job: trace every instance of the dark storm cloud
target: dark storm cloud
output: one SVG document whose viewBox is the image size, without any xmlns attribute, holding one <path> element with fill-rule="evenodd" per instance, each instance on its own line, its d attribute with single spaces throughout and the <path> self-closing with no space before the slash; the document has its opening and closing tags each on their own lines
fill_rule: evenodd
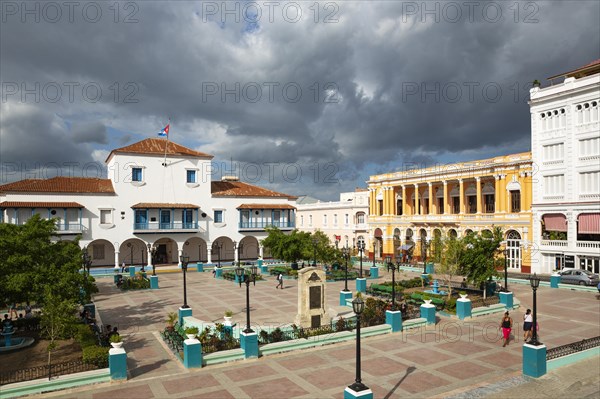
<svg viewBox="0 0 600 399">
<path fill-rule="evenodd" d="M 59 158 L 66 148 L 75 150 L 82 161 L 107 142 L 106 126 L 123 132 L 117 140 L 119 146 L 153 135 L 171 118 L 171 139 L 224 159 L 247 163 L 282 162 L 301 164 L 303 171 L 313 165 L 338 165 L 337 184 L 307 177 L 293 183 L 280 177 L 276 182 L 264 181 L 286 191 L 286 184 L 297 193 L 311 192 L 311 188 L 330 195 L 362 185 L 370 172 L 389 170 L 405 162 L 434 163 L 447 158 L 473 157 L 528 150 L 530 130 L 528 91 L 531 81 L 569 70 L 600 57 L 599 2 L 476 2 L 472 11 L 455 2 L 329 2 L 338 8 L 330 9 L 320 2 L 318 15 L 303 2 L 303 16 L 298 22 L 282 16 L 280 6 L 269 23 L 266 4 L 257 2 L 264 14 L 258 24 L 245 23 L 242 15 L 225 17 L 224 23 L 219 13 L 209 15 L 209 6 L 221 7 L 225 2 L 154 2 L 118 3 L 118 15 L 104 3 L 89 3 L 102 6 L 102 18 L 91 23 L 77 9 L 72 22 L 64 15 L 57 23 L 25 21 L 4 12 L 0 32 L 0 65 L 2 73 L 2 159 L 18 154 L 34 162 Z M 11 129 L 26 131 L 42 140 L 54 139 L 51 146 L 39 151 L 8 133 L 8 117 Z M 16 112 L 8 105 L 27 104 L 27 112 Z M 459 5 L 461 18 L 455 18 L 453 5 Z M 24 94 L 23 85 L 39 95 Z M 332 23 L 323 23 L 326 15 L 333 16 Z"/>
</svg>

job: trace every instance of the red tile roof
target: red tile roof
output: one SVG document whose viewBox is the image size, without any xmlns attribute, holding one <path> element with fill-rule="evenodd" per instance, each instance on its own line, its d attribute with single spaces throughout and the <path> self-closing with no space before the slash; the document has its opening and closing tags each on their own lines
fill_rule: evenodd
<svg viewBox="0 0 600 399">
<path fill-rule="evenodd" d="M 600 59 L 597 59 L 581 67 L 575 69 L 571 71 L 562 73 L 548 78 L 546 79 L 551 80 L 560 77 L 568 77 L 573 76 L 577 77 L 588 76 L 592 74 L 600 73 Z"/>
<path fill-rule="evenodd" d="M 286 198 L 294 201 L 297 197 L 273 191 L 246 183 L 237 181 L 213 181 L 211 184 L 211 191 L 212 195 L 217 197 L 221 196 L 228 197 L 273 197 Z"/>
<path fill-rule="evenodd" d="M 8 201 L 0 203 L 0 208 L 84 208 L 84 206 L 78 203 L 74 202 L 30 202 Z"/>
<path fill-rule="evenodd" d="M 242 204 L 235 209 L 296 209 L 295 207 L 288 204 Z"/>
<path fill-rule="evenodd" d="M 167 148 L 166 154 L 173 156 L 187 156 L 213 159 L 212 155 L 192 150 L 179 144 L 160 138 L 148 138 L 141 141 L 121 148 L 115 149 L 107 156 L 106 163 L 110 159 L 112 155 L 116 153 L 135 154 L 144 154 L 165 155 L 165 145 Z"/>
<path fill-rule="evenodd" d="M 172 203 L 139 203 L 132 206 L 131 208 L 136 209 L 192 209 L 196 209 L 201 208 L 197 205 L 192 204 Z"/>
<path fill-rule="evenodd" d="M 54 193 L 104 193 L 115 194 L 112 183 L 109 179 L 74 177 L 56 177 L 48 179 L 28 179 L 6 184 L 0 186 L 0 192 L 21 192 Z"/>
</svg>

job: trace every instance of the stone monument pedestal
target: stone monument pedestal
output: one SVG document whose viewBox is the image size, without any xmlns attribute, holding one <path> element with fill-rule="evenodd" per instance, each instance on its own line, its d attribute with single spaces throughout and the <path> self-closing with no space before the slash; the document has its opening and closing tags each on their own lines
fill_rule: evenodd
<svg viewBox="0 0 600 399">
<path fill-rule="evenodd" d="M 295 320 L 295 324 L 301 327 L 318 327 L 330 324 L 331 318 L 325 307 L 327 303 L 326 298 L 326 276 L 324 271 L 315 267 L 306 267 L 298 271 L 298 313 Z"/>
</svg>

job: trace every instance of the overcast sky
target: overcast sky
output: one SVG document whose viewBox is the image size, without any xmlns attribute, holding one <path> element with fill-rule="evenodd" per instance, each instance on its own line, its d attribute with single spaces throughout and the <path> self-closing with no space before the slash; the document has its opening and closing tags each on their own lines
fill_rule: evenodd
<svg viewBox="0 0 600 399">
<path fill-rule="evenodd" d="M 600 1 L 415 2 L 387 1 L 231 2 L 153 1 L 111 2 L 15 2 L 2 0 L 0 31 L 0 75 L 2 95 L 0 106 L 0 183 L 23 178 L 75 175 L 99 176 L 108 151 L 156 135 L 170 119 L 170 140 L 215 156 L 215 179 L 222 174 L 239 174 L 242 180 L 291 194 L 308 194 L 324 200 L 336 200 L 339 193 L 363 186 L 371 174 L 531 150 L 528 90 L 532 81 L 565 72 L 600 58 Z"/>
</svg>

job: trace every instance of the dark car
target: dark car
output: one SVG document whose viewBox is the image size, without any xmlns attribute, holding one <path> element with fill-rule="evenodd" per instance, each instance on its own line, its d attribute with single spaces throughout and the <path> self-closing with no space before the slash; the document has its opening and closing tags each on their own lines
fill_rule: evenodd
<svg viewBox="0 0 600 399">
<path fill-rule="evenodd" d="M 594 286 L 599 283 L 599 276 L 588 271 L 583 269 L 564 269 L 560 272 L 561 278 L 561 283 Z"/>
</svg>

